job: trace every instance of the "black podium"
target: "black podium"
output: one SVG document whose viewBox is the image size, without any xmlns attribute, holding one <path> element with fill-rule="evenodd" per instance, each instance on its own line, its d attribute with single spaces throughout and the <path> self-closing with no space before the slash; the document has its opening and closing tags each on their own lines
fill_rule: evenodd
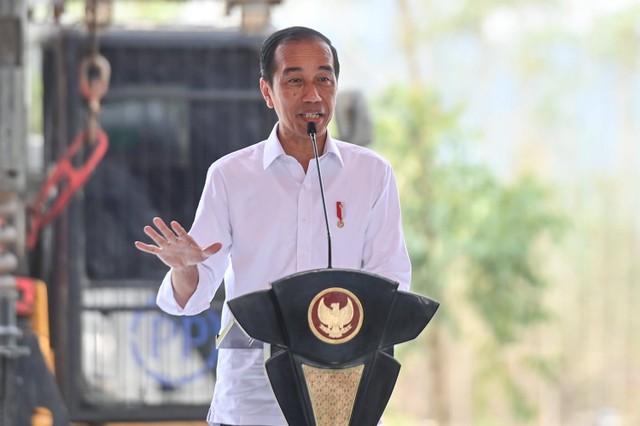
<svg viewBox="0 0 640 426">
<path fill-rule="evenodd" d="M 335 269 L 321 269 L 295 274 L 273 282 L 270 290 L 255 292 L 230 300 L 228 304 L 235 320 L 250 338 L 267 344 L 268 351 L 265 368 L 274 393 L 288 423 L 297 426 L 359 426 L 376 425 L 381 417 L 395 385 L 400 369 L 400 363 L 392 357 L 394 345 L 413 339 L 424 329 L 439 307 L 439 303 L 423 296 L 398 290 L 398 283 L 380 276 L 355 270 Z M 220 346 L 233 347 L 239 342 L 237 338 L 223 338 Z M 236 347 L 257 346 L 253 340 L 247 340 Z"/>
</svg>

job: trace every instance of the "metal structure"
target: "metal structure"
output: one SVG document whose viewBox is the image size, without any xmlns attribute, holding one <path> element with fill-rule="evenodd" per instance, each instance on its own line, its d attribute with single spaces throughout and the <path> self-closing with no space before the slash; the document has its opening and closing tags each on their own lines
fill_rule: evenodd
<svg viewBox="0 0 640 426">
<path fill-rule="evenodd" d="M 242 17 L 241 22 L 241 26 L 246 33 L 258 33 L 264 30 L 270 24 L 270 9 L 274 6 L 280 4 L 283 0 L 224 0 L 226 13 L 229 14 L 231 10 L 236 7 L 240 7 Z"/>
<path fill-rule="evenodd" d="M 13 274 L 19 266 L 24 238 L 21 232 L 24 214 L 21 202 L 24 198 L 25 184 L 26 157 L 23 143 L 26 133 L 25 71 L 24 54 L 24 32 L 26 9 L 24 1 L 0 2 L 0 83 L 0 426 L 12 425 L 15 415 L 15 365 L 17 358 L 28 353 L 27 349 L 20 345 L 18 339 L 21 335 L 17 322 L 15 304 L 18 297 L 15 280 Z"/>
<path fill-rule="evenodd" d="M 52 327 L 52 343 L 56 351 L 58 381 L 73 421 L 92 422 L 119 421 L 203 420 L 208 409 L 215 379 L 213 341 L 219 325 L 218 304 L 201 316 L 176 318 L 160 313 L 154 303 L 155 290 L 167 269 L 158 260 L 136 250 L 132 241 L 146 238 L 141 229 L 157 215 L 190 225 L 209 164 L 224 154 L 260 140 L 269 132 L 277 117 L 265 107 L 257 84 L 259 76 L 258 52 L 263 36 L 250 36 L 240 31 L 128 31 L 108 30 L 100 37 L 100 54 L 111 63 L 110 88 L 101 101 L 100 125 L 109 139 L 109 149 L 87 183 L 62 214 L 42 236 L 35 250 L 42 253 L 42 274 L 51 287 L 52 317 L 64 319 Z M 68 30 L 48 43 L 44 53 L 45 135 L 47 161 L 53 161 L 68 149 L 70 141 L 59 138 L 59 128 L 65 127 L 71 135 L 85 127 L 87 111 L 78 83 L 88 39 L 83 31 Z M 60 100 L 60 84 L 68 88 Z"/>
</svg>

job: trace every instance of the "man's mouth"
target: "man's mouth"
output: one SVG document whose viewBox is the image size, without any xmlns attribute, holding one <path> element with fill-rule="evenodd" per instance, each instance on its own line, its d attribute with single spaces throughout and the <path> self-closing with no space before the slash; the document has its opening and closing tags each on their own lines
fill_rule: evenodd
<svg viewBox="0 0 640 426">
<path fill-rule="evenodd" d="M 303 118 L 312 120 L 313 119 L 318 119 L 322 116 L 321 115 L 320 113 L 305 113 L 301 115 L 303 116 Z"/>
</svg>

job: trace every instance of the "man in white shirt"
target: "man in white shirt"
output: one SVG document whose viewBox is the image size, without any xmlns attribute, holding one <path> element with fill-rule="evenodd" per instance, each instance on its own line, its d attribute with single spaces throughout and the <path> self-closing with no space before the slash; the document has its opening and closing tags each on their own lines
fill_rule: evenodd
<svg viewBox="0 0 640 426">
<path fill-rule="evenodd" d="M 308 122 L 314 122 L 317 129 L 317 141 L 332 238 L 333 267 L 363 270 L 398 281 L 401 291 L 409 288 L 411 268 L 403 237 L 399 201 L 394 174 L 388 162 L 370 150 L 331 138 L 326 128 L 333 117 L 340 69 L 337 53 L 330 40 L 317 31 L 303 27 L 291 27 L 274 33 L 263 44 L 260 55 L 261 74 L 260 89 L 268 107 L 275 109 L 279 119 L 268 139 L 223 157 L 210 166 L 193 225 L 188 232 L 175 220 L 168 225 L 159 217 L 152 220 L 155 227 L 147 226 L 144 231 L 156 244 L 134 243 L 138 249 L 155 255 L 171 268 L 160 287 L 156 303 L 166 312 L 177 315 L 195 315 L 207 309 L 220 283 L 224 280 L 227 300 L 255 291 L 268 289 L 271 282 L 293 273 L 327 267 L 327 241 L 325 223 L 313 148 L 307 130 Z M 263 354 L 261 349 L 219 349 L 217 380 L 207 421 L 212 425 L 287 425 L 264 373 Z M 222 313 L 223 328 L 231 318 L 226 303 Z"/>
</svg>

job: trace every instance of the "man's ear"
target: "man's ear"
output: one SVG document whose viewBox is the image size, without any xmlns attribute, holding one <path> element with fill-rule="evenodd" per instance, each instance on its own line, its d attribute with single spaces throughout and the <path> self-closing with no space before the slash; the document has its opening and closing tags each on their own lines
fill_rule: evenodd
<svg viewBox="0 0 640 426">
<path fill-rule="evenodd" d="M 267 106 L 273 110 L 274 106 L 271 96 L 271 89 L 267 81 L 262 78 L 260 80 L 260 90 L 265 100 Z"/>
</svg>

